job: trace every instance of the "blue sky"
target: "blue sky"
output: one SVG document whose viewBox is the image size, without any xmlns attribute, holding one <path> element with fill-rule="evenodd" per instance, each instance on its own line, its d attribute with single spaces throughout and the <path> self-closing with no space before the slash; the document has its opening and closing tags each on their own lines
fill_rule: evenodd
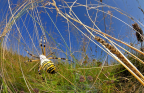
<svg viewBox="0 0 144 93">
<path fill-rule="evenodd" d="M 45 9 L 41 7 L 37 7 L 37 8 L 39 12 L 42 11 L 39 14 L 42 24 L 42 25 L 45 30 L 43 30 L 46 34 L 47 38 L 48 41 L 47 46 L 53 47 L 57 47 L 58 48 L 51 51 L 57 52 L 57 56 L 60 57 L 66 57 L 65 54 L 66 53 L 70 54 L 69 50 L 70 48 L 70 43 L 71 45 L 71 52 L 75 55 L 77 59 L 81 59 L 86 55 L 88 55 L 91 59 L 93 58 L 97 60 L 102 59 L 106 54 L 99 48 L 87 39 L 75 28 L 70 24 L 69 23 L 70 28 L 69 29 L 70 33 L 69 35 L 68 29 L 68 25 L 65 19 L 60 16 L 61 15 L 56 16 L 57 14 L 54 8 L 52 13 L 47 7 L 45 11 Z M 36 21 L 37 21 L 41 22 L 36 18 L 36 9 L 32 10 L 25 11 L 23 15 L 18 19 L 16 23 L 19 28 L 24 39 L 25 40 L 21 39 L 20 48 L 21 52 L 19 53 L 26 56 L 23 45 L 24 43 L 28 44 L 26 46 L 29 50 L 30 51 L 36 55 L 38 55 L 37 50 L 40 54 L 39 40 L 38 40 L 42 34 L 42 29 Z M 105 32 L 105 27 L 106 26 L 106 31 L 108 34 L 120 39 L 121 39 L 126 42 L 131 43 L 129 42 L 135 43 L 133 42 L 137 43 L 136 38 L 134 38 L 135 33 L 132 29 L 122 22 L 121 22 L 113 17 L 112 18 L 108 15 L 106 14 L 105 13 L 103 17 L 103 13 L 94 9 L 89 10 L 90 17 L 94 20 L 95 18 L 96 12 L 97 14 L 97 19 L 96 24 L 100 29 L 101 31 Z M 144 4 L 143 0 L 103 0 L 103 4 L 96 2 L 100 0 L 88 0 L 87 4 L 95 6 L 107 4 L 108 5 L 119 9 L 126 13 L 128 15 L 138 20 L 143 24 L 144 15 L 138 7 L 142 9 L 144 9 L 143 3 Z M 77 6 L 79 7 L 73 7 L 72 9 L 82 22 L 91 27 L 93 27 L 92 23 L 88 17 L 86 12 L 86 8 L 81 6 Z M 110 10 L 114 17 L 115 16 L 121 20 L 125 22 L 131 26 L 134 22 L 130 19 L 122 14 L 121 14 L 113 9 L 108 7 L 99 7 L 98 9 L 103 11 L 107 13 Z M 14 35 L 17 39 L 19 36 L 19 34 L 15 25 L 16 24 L 14 24 L 10 33 L 9 38 L 10 38 L 8 46 L 12 46 L 13 50 L 17 50 L 17 44 L 17 40 L 13 37 Z M 6 15 L 11 16 L 8 6 L 8 1 L 2 0 L 0 0 L 1 13 L 1 21 L 6 20 Z M 11 7 L 13 8 L 13 12 L 14 12 L 17 2 L 16 0 L 11 1 Z M 76 24 L 85 33 L 89 35 L 85 29 L 82 29 L 82 26 L 75 22 L 72 23 Z M 86 4 L 86 0 L 77 0 L 77 3 Z M 66 6 L 64 3 L 57 1 L 57 6 L 61 5 Z M 69 9 L 66 8 L 64 9 L 60 9 L 64 12 L 69 13 Z M 86 53 L 82 53 L 82 48 L 84 45 L 86 49 Z M 51 20 L 52 19 L 57 26 L 57 30 L 56 28 Z M 37 30 L 39 35 L 37 37 L 36 30 L 36 29 L 35 25 L 37 26 Z M 66 0 L 65 1 L 73 2 L 76 0 Z M 106 16 L 105 19 L 105 26 L 104 24 L 104 16 Z M 51 52 L 47 48 L 47 53 Z M 40 3 L 37 5 L 42 6 Z M 70 6 L 73 3 L 69 3 Z M 49 13 L 50 17 L 49 17 L 47 13 Z M 32 38 L 33 41 L 29 40 Z M 70 39 L 71 42 L 69 42 L 69 37 Z M 142 25 L 140 27 L 143 29 Z M 53 7 L 51 6 L 46 6 L 49 7 Z M 111 26 L 110 22 L 112 22 Z M 77 5 L 76 3 L 74 6 Z M 8 16 L 7 21 L 9 18 Z M 21 5 L 23 4 L 22 2 Z M 86 43 L 83 42 L 88 42 Z"/>
</svg>

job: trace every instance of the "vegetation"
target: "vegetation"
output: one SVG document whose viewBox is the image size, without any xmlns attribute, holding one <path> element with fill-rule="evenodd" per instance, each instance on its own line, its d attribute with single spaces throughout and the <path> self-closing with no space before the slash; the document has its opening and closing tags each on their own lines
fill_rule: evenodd
<svg viewBox="0 0 144 93">
<path fill-rule="evenodd" d="M 68 62 L 64 62 L 59 60 L 59 62 L 55 64 L 57 68 L 57 73 L 55 74 L 49 74 L 44 71 L 42 71 L 42 75 L 45 79 L 45 81 L 43 81 L 41 77 L 38 73 L 38 67 L 37 62 L 24 64 L 26 63 L 23 62 L 28 59 L 28 57 L 24 57 L 15 53 L 8 51 L 6 51 L 6 58 L 5 60 L 1 58 L 2 64 L 1 62 L 1 66 L 2 70 L 0 82 L 1 80 L 1 92 L 31 92 L 39 93 L 44 92 L 65 92 L 63 93 L 72 92 L 86 92 L 93 93 L 97 92 L 101 93 L 116 92 L 127 92 L 142 91 L 142 86 L 125 68 L 121 65 L 103 66 L 105 67 L 99 66 L 97 65 L 97 61 L 93 62 L 93 64 L 78 65 L 78 63 L 75 68 L 70 64 Z M 141 71 L 143 72 L 144 68 L 142 64 L 137 64 L 137 62 L 131 57 L 129 57 L 130 60 L 134 60 L 131 62 L 135 62 L 136 67 Z"/>
<path fill-rule="evenodd" d="M 136 14 L 142 15 L 139 13 L 135 13 L 131 15 L 129 11 L 130 10 L 126 11 L 127 7 L 129 7 L 128 2 L 123 1 L 124 5 L 126 3 L 125 12 L 122 5 L 121 9 L 118 8 L 120 3 L 117 6 L 116 1 L 110 1 L 112 2 L 106 5 L 107 1 L 100 0 L 85 0 L 85 3 L 77 0 L 70 2 L 67 0 L 19 0 L 15 2 L 8 0 L 7 6 L 3 7 L 7 12 L 1 13 L 5 18 L 1 20 L 0 25 L 0 70 L 0 92 L 5 93 L 28 93 L 32 92 L 37 93 L 82 93 L 119 93 L 128 92 L 143 93 L 144 78 L 143 76 L 144 68 L 143 45 L 143 26 L 139 18 L 138 19 Z M 66 61 L 53 59 L 54 64 L 56 65 L 56 69 L 57 73 L 53 74 L 50 74 L 42 70 L 42 77 L 38 72 L 38 67 L 40 62 L 24 62 L 30 59 L 36 59 L 30 55 L 24 50 L 27 50 L 34 55 L 39 56 L 42 52 L 40 46 L 40 41 L 42 35 L 46 35 L 46 55 L 53 54 L 52 57 L 63 57 L 73 61 L 73 63 Z M 138 3 L 137 7 L 139 11 L 143 13 L 143 9 L 140 5 L 139 0 L 133 0 Z M 44 82 L 42 79 L 44 76 Z M 141 47 L 139 44 L 140 41 Z M 139 74 L 138 69 L 140 72 Z"/>
<path fill-rule="evenodd" d="M 38 64 L 37 66 L 33 68 L 33 66 L 37 63 L 29 63 L 25 64 L 24 61 L 28 59 L 28 57 L 23 57 L 17 54 L 12 53 L 7 51 L 6 54 L 6 60 L 2 60 L 2 65 L 1 65 L 3 72 L 3 78 L 1 78 L 1 84 L 3 89 L 1 91 L 21 92 L 22 91 L 28 92 L 29 90 L 30 88 L 30 91 L 36 91 L 36 90 L 40 92 L 73 92 L 75 91 L 80 92 L 84 92 L 93 91 L 91 92 L 98 91 L 106 91 L 105 89 L 101 89 L 96 87 L 100 87 L 106 78 L 103 74 L 107 72 L 105 71 L 102 72 L 104 73 L 101 73 L 99 78 L 102 77 L 103 77 L 104 80 L 99 81 L 99 79 L 91 90 L 89 90 L 95 80 L 97 74 L 99 73 L 100 69 L 101 68 L 89 69 L 76 69 L 79 68 L 89 68 L 90 66 L 91 65 L 83 66 L 77 65 L 76 68 L 74 68 L 68 63 L 60 62 L 56 64 L 57 70 L 58 71 L 57 73 L 53 75 L 49 74 L 44 71 L 43 70 L 42 75 L 45 79 L 44 83 L 38 73 Z M 3 81 L 4 78 L 5 84 Z M 29 89 L 28 88 L 27 86 L 29 86 Z M 105 83 L 104 86 L 106 86 Z M 19 61 L 20 60 L 22 61 Z"/>
</svg>

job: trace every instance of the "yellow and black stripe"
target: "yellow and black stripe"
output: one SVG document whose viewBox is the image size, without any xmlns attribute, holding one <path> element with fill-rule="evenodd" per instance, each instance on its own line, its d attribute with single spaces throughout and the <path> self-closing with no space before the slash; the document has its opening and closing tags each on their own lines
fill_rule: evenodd
<svg viewBox="0 0 144 93">
<path fill-rule="evenodd" d="M 61 58 L 55 57 L 50 57 L 47 59 L 57 59 L 69 61 L 74 63 L 74 62 L 65 58 Z"/>
<path fill-rule="evenodd" d="M 52 74 L 56 73 L 56 68 L 53 62 L 51 61 L 44 61 L 41 66 L 42 68 L 43 69 L 49 73 Z"/>
<path fill-rule="evenodd" d="M 46 36 L 44 35 L 42 35 L 40 41 L 41 51 L 42 49 L 42 54 L 46 56 L 46 48 L 45 50 L 46 42 Z M 42 45 L 42 41 L 43 39 L 43 44 L 45 45 Z"/>
<path fill-rule="evenodd" d="M 27 53 L 31 56 L 36 58 L 40 58 L 39 57 L 32 54 L 28 52 L 29 51 L 24 48 Z"/>
</svg>

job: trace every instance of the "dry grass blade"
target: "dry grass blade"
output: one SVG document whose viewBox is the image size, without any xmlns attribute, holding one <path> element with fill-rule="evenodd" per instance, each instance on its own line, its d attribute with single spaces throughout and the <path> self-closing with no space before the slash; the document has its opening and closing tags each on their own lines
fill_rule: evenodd
<svg viewBox="0 0 144 93">
<path fill-rule="evenodd" d="M 95 36 L 95 39 L 102 44 L 107 48 L 121 60 L 124 64 L 123 64 L 120 62 L 133 76 L 140 81 L 140 83 L 144 85 L 144 76 L 140 73 L 138 69 L 126 59 L 124 55 L 122 55 L 122 53 L 118 50 L 109 44 L 104 41 L 106 40 L 104 40 L 99 37 Z"/>
<path fill-rule="evenodd" d="M 119 42 L 125 45 L 138 52 L 144 55 L 144 53 L 141 51 L 126 43 L 122 41 L 111 36 L 105 33 L 90 27 L 82 23 L 77 20 L 70 17 L 70 16 L 66 16 L 69 18 L 75 21 L 76 22 L 80 23 L 81 25 L 85 26 L 90 29 L 100 33 L 106 36 L 112 38 L 110 39 L 114 39 L 114 40 Z"/>
<path fill-rule="evenodd" d="M 135 15 L 127 13 L 121 9 L 121 5 L 119 8 L 115 7 L 112 3 L 105 4 L 105 1 L 99 0 L 92 1 L 86 0 L 82 2 L 77 0 L 70 2 L 67 0 L 53 0 L 49 1 L 41 0 L 18 1 L 17 3 L 13 1 L 8 0 L 6 18 L 5 24 L 0 27 L 3 31 L 0 31 L 0 54 L 1 68 L 0 73 L 0 77 L 1 87 L 0 92 L 5 92 L 5 90 L 11 93 L 14 92 L 37 92 L 35 93 L 42 92 L 83 92 L 81 93 L 90 92 L 97 93 L 102 92 L 106 93 L 111 91 L 113 93 L 126 90 L 133 92 L 138 88 L 138 91 L 143 91 L 144 81 L 143 71 L 144 63 L 143 59 L 144 52 L 139 50 L 139 41 L 143 42 L 142 30 L 140 27 L 144 25 L 138 21 Z M 137 40 L 132 38 L 135 34 L 136 32 Z M 131 23 L 124 19 L 126 18 L 132 22 L 132 26 Z M 136 87 L 141 84 L 140 88 Z M 134 41 L 138 40 L 138 44 Z M 123 81 L 123 78 L 125 79 L 128 81 Z M 81 13 L 78 12 L 80 8 Z M 121 76 L 122 80 L 118 78 Z M 139 9 L 142 10 L 140 6 Z M 131 90 L 134 87 L 132 91 Z"/>
<path fill-rule="evenodd" d="M 69 16 L 65 17 L 64 14 L 65 13 L 62 13 L 56 5 L 56 4 L 55 0 L 53 0 L 53 3 L 50 3 L 56 8 L 57 12 L 58 13 L 67 20 L 70 21 L 66 18 L 68 17 L 73 20 L 79 23 L 85 27 L 86 29 L 95 39 L 96 40 L 101 44 L 105 46 L 106 49 L 110 50 L 110 52 L 114 54 L 119 58 L 117 58 L 113 55 L 112 57 L 122 64 L 138 81 L 143 85 L 144 85 L 144 77 L 139 71 L 126 57 L 115 47 L 114 47 L 111 45 L 105 42 L 105 40 L 104 40 L 99 37 L 93 35 L 87 28 L 91 29 L 92 30 L 96 30 L 94 29 L 89 27 L 83 24 L 78 18 L 75 14 L 74 14 L 78 20 L 74 19 Z M 131 48 L 132 48 L 137 51 L 143 54 L 144 54 L 143 52 L 139 51 L 131 46 L 125 43 L 120 40 L 117 40 L 116 38 L 117 42 L 118 41 L 130 47 Z M 104 35 L 106 35 L 100 31 L 98 32 L 101 33 Z M 115 38 L 112 37 L 108 35 L 107 36 L 111 37 L 113 39 L 115 39 Z M 113 43 L 110 41 L 112 40 L 110 40 L 107 38 L 109 42 Z"/>
</svg>

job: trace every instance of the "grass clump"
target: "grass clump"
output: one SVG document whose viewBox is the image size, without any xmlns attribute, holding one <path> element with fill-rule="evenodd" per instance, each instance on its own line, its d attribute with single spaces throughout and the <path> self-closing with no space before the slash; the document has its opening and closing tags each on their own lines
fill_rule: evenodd
<svg viewBox="0 0 144 93">
<path fill-rule="evenodd" d="M 42 75 L 45 79 L 45 81 L 43 82 L 40 75 L 38 73 L 38 66 L 36 61 L 36 63 L 34 62 L 25 64 L 24 61 L 25 61 L 29 58 L 27 57 L 23 57 L 15 53 L 11 53 L 7 51 L 6 51 L 5 55 L 6 59 L 2 59 L 2 63 L 1 67 L 3 72 L 2 71 L 3 76 L 2 79 L 7 87 L 6 86 L 7 91 L 16 92 L 27 92 L 31 91 L 36 92 L 34 91 L 45 92 L 65 92 L 63 93 L 72 92 L 103 92 L 107 90 L 111 91 L 113 90 L 109 90 L 113 85 L 106 87 L 107 85 L 105 81 L 108 80 L 104 73 L 106 73 L 110 71 L 109 68 L 103 70 L 101 74 L 98 76 L 96 75 L 98 75 L 101 69 L 99 68 L 92 68 L 90 67 L 94 65 L 92 64 L 82 65 L 76 64 L 76 67 L 71 66 L 74 64 L 70 64 L 59 60 L 55 64 L 57 68 L 57 73 L 52 75 L 53 74 L 48 74 L 47 72 L 43 71 L 41 71 Z M 97 66 L 95 65 L 95 67 L 99 67 Z M 97 76 L 98 78 L 96 81 Z M 34 66 L 35 64 L 35 68 Z"/>
<path fill-rule="evenodd" d="M 113 68 L 112 74 L 113 72 L 116 79 L 117 77 L 117 80 L 115 82 L 116 87 L 120 90 L 128 92 L 132 92 L 130 91 L 137 92 L 135 91 L 139 92 L 142 92 L 143 87 L 142 86 L 137 80 L 137 79 L 132 76 L 130 72 L 129 72 L 121 65 L 117 66 L 114 70 Z M 131 56 L 127 56 L 127 57 L 130 61 L 130 63 L 131 61 L 133 65 L 141 72 L 143 72 L 144 70 L 144 65 L 132 57 Z M 135 54 L 137 57 L 144 61 L 144 59 L 142 55 L 140 54 Z"/>
<path fill-rule="evenodd" d="M 82 64 L 84 65 L 78 64 L 76 64 L 73 68 L 74 63 L 70 64 L 69 63 L 65 61 L 57 60 L 55 63 L 57 69 L 57 73 L 55 74 L 49 74 L 46 72 L 42 70 L 41 72 L 43 77 L 44 77 L 45 81 L 44 80 L 43 82 L 41 77 L 38 73 L 38 66 L 37 62 L 33 62 L 25 64 L 24 61 L 25 61 L 29 58 L 28 57 L 24 57 L 15 53 L 12 53 L 6 50 L 5 55 L 6 59 L 1 59 L 1 71 L 2 77 L 1 75 L 0 83 L 2 87 L 1 91 L 8 92 L 29 92 L 29 91 L 37 93 L 46 92 L 53 92 L 57 93 L 62 92 L 66 93 L 69 92 L 83 92 L 94 93 L 96 92 L 101 93 L 106 93 L 111 92 L 109 93 L 118 92 L 123 92 L 128 91 L 126 92 L 137 91 L 142 91 L 142 87 L 140 83 L 121 65 L 107 66 L 102 67 L 102 63 L 101 65 L 98 65 L 102 62 L 96 60 L 90 63 Z M 131 62 L 142 72 L 144 70 L 143 65 L 131 57 L 128 57 Z M 141 55 L 136 55 L 139 57 L 143 60 Z M 138 88 L 138 90 L 134 89 L 134 87 Z"/>
</svg>

